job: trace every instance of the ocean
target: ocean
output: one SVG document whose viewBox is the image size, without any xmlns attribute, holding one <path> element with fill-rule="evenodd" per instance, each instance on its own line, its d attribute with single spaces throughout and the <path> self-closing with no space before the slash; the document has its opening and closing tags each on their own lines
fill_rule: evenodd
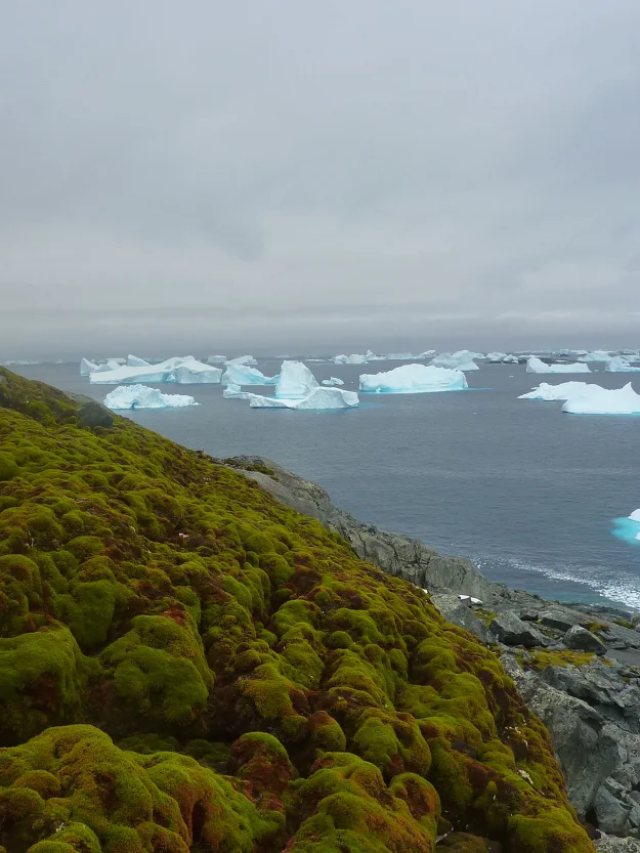
<svg viewBox="0 0 640 853">
<path fill-rule="evenodd" d="M 444 553 L 470 557 L 491 580 L 560 600 L 612 604 L 640 610 L 640 546 L 620 538 L 620 520 L 640 506 L 640 418 L 562 415 L 561 404 L 517 400 L 518 396 L 543 380 L 555 383 L 578 378 L 612 388 L 621 387 L 634 376 L 599 372 L 592 376 L 530 376 L 521 365 L 481 365 L 480 371 L 467 373 L 470 390 L 432 394 L 392 395 L 362 394 L 358 409 L 321 413 L 250 408 L 247 402 L 223 399 L 221 385 L 159 386 L 163 391 L 192 394 L 201 405 L 183 409 L 126 412 L 132 420 L 184 445 L 222 458 L 240 454 L 265 456 L 324 487 L 336 503 L 363 521 L 420 539 Z M 94 386 L 80 376 L 78 364 L 12 367 L 28 378 L 39 379 L 66 391 L 81 392 L 101 401 L 113 386 Z M 308 362 L 317 378 L 342 377 L 345 390 L 357 390 L 359 374 L 392 369 L 394 361 L 352 366 Z M 259 368 L 268 376 L 278 372 L 280 360 L 259 360 Z"/>
</svg>

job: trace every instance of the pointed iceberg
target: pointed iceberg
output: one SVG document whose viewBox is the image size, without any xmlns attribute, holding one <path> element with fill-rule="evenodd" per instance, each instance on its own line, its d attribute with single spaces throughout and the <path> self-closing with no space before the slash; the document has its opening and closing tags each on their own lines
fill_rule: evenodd
<svg viewBox="0 0 640 853">
<path fill-rule="evenodd" d="M 277 381 L 275 393 L 276 397 L 292 399 L 301 399 L 307 396 L 320 385 L 309 368 L 301 362 L 285 360 L 282 364 L 280 373 Z"/>
<path fill-rule="evenodd" d="M 468 388 L 467 379 L 461 370 L 443 368 L 420 364 L 411 364 L 398 367 L 386 372 L 375 374 L 364 374 L 359 376 L 359 387 L 361 391 L 381 393 L 424 393 L 457 390 Z"/>
<path fill-rule="evenodd" d="M 131 354 L 128 354 L 126 361 L 126 366 L 131 367 L 142 367 L 149 366 L 149 362 L 141 358 Z"/>
<path fill-rule="evenodd" d="M 109 393 L 104 400 L 104 405 L 113 410 L 161 409 L 166 408 L 179 408 L 198 405 L 194 398 L 186 395 L 170 394 L 165 394 L 156 389 L 143 385 L 137 384 L 118 387 Z"/>
<path fill-rule="evenodd" d="M 278 376 L 272 377 L 267 377 L 260 371 L 253 367 L 233 361 L 228 363 L 225 371 L 220 381 L 224 385 L 236 385 L 240 386 L 247 385 L 274 385 L 278 380 Z"/>
</svg>

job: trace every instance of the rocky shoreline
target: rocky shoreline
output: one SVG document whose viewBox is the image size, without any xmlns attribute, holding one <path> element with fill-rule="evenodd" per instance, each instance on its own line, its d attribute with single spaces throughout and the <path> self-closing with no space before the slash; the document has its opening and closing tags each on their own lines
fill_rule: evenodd
<svg viewBox="0 0 640 853">
<path fill-rule="evenodd" d="M 467 630 L 496 651 L 529 706 L 549 729 L 566 781 L 569 798 L 582 820 L 593 829 L 596 847 L 604 853 L 640 853 L 640 753 L 640 630 L 636 630 L 640 617 L 622 609 L 551 602 L 524 591 L 489 582 L 469 560 L 444 556 L 415 539 L 378 530 L 337 507 L 321 487 L 285 470 L 272 461 L 257 457 L 237 457 L 223 461 L 252 479 L 281 502 L 317 520 L 346 539 L 356 554 L 389 574 L 402 577 L 429 593 L 435 605 L 449 621 Z"/>
</svg>

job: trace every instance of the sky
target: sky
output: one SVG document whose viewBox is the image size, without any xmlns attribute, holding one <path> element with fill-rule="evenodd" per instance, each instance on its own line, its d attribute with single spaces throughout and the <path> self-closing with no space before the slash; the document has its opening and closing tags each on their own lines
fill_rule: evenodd
<svg viewBox="0 0 640 853">
<path fill-rule="evenodd" d="M 0 9 L 0 358 L 42 355 L 114 355 L 129 352 L 312 352 L 377 349 L 640 346 L 640 2 L 636 0 L 312 0 L 113 0 L 101 4 L 80 0 L 1 3 Z"/>
</svg>

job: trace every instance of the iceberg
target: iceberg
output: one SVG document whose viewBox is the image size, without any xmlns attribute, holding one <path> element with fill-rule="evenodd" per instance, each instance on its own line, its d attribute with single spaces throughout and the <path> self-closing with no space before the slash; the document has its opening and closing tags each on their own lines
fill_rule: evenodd
<svg viewBox="0 0 640 853">
<path fill-rule="evenodd" d="M 463 350 L 452 353 L 442 353 L 438 355 L 430 362 L 430 366 L 443 368 L 462 371 L 470 371 L 479 370 L 478 366 L 473 359 L 476 357 L 483 357 L 482 354 L 474 353 L 467 350 Z"/>
<path fill-rule="evenodd" d="M 192 396 L 173 394 L 165 394 L 156 389 L 143 385 L 137 384 L 117 387 L 107 395 L 104 401 L 104 405 L 113 410 L 130 410 L 145 409 L 178 408 L 199 405 Z"/>
<path fill-rule="evenodd" d="M 220 381 L 224 385 L 274 385 L 278 380 L 279 376 L 271 377 L 267 377 L 259 370 L 244 363 L 238 363 L 232 361 L 227 363 L 227 367 Z"/>
<path fill-rule="evenodd" d="M 252 392 L 244 391 L 242 389 L 239 385 L 233 384 L 228 384 L 223 391 L 223 399 L 230 399 L 250 401 L 253 396 L 255 396 Z"/>
<path fill-rule="evenodd" d="M 411 364 L 398 367 L 387 372 L 376 374 L 362 374 L 359 378 L 359 387 L 361 391 L 381 393 L 424 393 L 464 389 L 468 387 L 467 380 L 462 371 L 418 364 Z"/>
<path fill-rule="evenodd" d="M 257 366 L 257 362 L 255 358 L 251 355 L 243 355 L 225 361 L 226 366 L 227 365 L 244 366 L 253 367 Z"/>
<path fill-rule="evenodd" d="M 640 523 L 640 509 L 637 509 L 630 514 L 629 517 L 630 520 Z"/>
<path fill-rule="evenodd" d="M 583 393 L 590 387 L 601 387 L 599 386 L 590 386 L 587 382 L 571 381 L 554 385 L 546 383 L 542 383 L 531 391 L 519 396 L 518 399 L 522 399 L 554 402 L 561 401 L 565 401 L 576 395 Z"/>
<path fill-rule="evenodd" d="M 149 362 L 132 354 L 128 354 L 126 361 L 126 366 L 131 367 L 142 367 L 149 366 Z"/>
<path fill-rule="evenodd" d="M 492 353 L 487 353 L 486 358 L 487 362 L 492 363 L 501 363 L 507 356 L 507 354 L 502 352 L 490 352 Z"/>
<path fill-rule="evenodd" d="M 340 386 L 344 385 L 344 381 L 342 379 L 335 377 L 329 377 L 331 378 L 322 380 L 322 384 L 328 386 Z"/>
<path fill-rule="evenodd" d="M 80 363 L 80 376 L 89 376 L 92 372 L 96 372 L 99 368 L 97 364 L 93 362 L 88 359 L 83 357 Z"/>
<path fill-rule="evenodd" d="M 318 387 L 301 399 L 291 399 L 251 394 L 250 408 L 282 408 L 300 410 L 335 410 L 352 408 L 359 406 L 359 399 L 357 393 L 334 388 Z"/>
<path fill-rule="evenodd" d="M 632 366 L 627 359 L 621 356 L 616 356 L 608 359 L 605 365 L 605 372 L 624 373 L 631 373 L 640 372 L 640 367 Z"/>
<path fill-rule="evenodd" d="M 365 364 L 368 362 L 369 356 L 361 354 L 354 354 L 348 355 L 342 354 L 334 357 L 332 361 L 336 364 Z"/>
<path fill-rule="evenodd" d="M 607 362 L 611 357 L 609 351 L 597 350 L 586 353 L 580 356 L 577 360 L 582 363 L 599 362 Z"/>
<path fill-rule="evenodd" d="M 297 361 L 283 361 L 280 374 L 277 380 L 275 393 L 276 397 L 296 400 L 308 397 L 310 393 L 320 386 L 313 374 L 307 366 L 301 362 Z"/>
<path fill-rule="evenodd" d="M 587 363 L 562 363 L 548 364 L 544 362 L 539 358 L 535 356 L 531 356 L 526 363 L 526 373 L 545 374 L 576 373 L 591 373 L 590 369 Z"/>
<path fill-rule="evenodd" d="M 573 414 L 612 415 L 631 415 L 640 414 L 640 396 L 634 390 L 630 382 L 621 389 L 607 389 L 597 385 L 587 385 L 582 392 L 572 396 L 563 404 L 562 412 Z"/>
<path fill-rule="evenodd" d="M 227 357 L 223 355 L 210 355 L 207 359 L 207 364 L 226 364 L 227 360 Z"/>
<path fill-rule="evenodd" d="M 165 383 L 191 384 L 202 383 L 216 384 L 221 381 L 222 370 L 196 360 L 193 356 L 171 358 L 161 363 L 137 367 L 122 366 L 104 371 L 100 370 L 90 373 L 90 383 L 95 384 L 104 384 L 127 385 L 144 382 L 156 384 Z"/>
</svg>

